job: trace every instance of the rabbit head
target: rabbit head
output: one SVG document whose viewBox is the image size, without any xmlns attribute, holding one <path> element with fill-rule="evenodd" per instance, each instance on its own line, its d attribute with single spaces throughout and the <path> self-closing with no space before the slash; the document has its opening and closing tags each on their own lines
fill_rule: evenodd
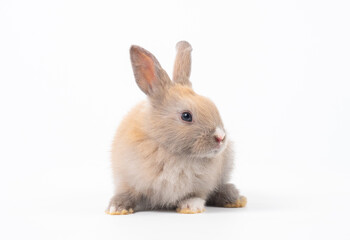
<svg viewBox="0 0 350 240">
<path fill-rule="evenodd" d="M 142 120 L 148 136 L 163 148 L 172 153 L 197 158 L 211 158 L 223 151 L 227 145 L 227 141 L 223 124 L 219 113 L 213 102 L 207 98 L 197 94 L 193 91 L 191 83 L 189 79 L 191 70 L 191 55 L 192 47 L 188 42 L 182 41 L 177 44 L 177 52 L 172 81 L 155 57 L 148 51 L 138 46 L 131 46 L 130 51 L 131 61 L 135 78 L 140 89 L 148 96 L 149 102 L 147 108 L 143 111 L 147 111 L 146 118 Z"/>
</svg>

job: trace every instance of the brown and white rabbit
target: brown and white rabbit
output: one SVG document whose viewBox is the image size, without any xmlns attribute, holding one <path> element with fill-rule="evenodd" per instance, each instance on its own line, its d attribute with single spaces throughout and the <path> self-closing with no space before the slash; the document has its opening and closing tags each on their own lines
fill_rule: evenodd
<svg viewBox="0 0 350 240">
<path fill-rule="evenodd" d="M 199 213 L 204 211 L 204 205 L 223 207 L 245 207 L 247 198 L 241 196 L 233 184 L 228 183 L 233 161 L 231 145 L 225 134 L 224 127 L 218 111 L 214 103 L 207 98 L 199 95 L 193 91 L 189 80 L 191 68 L 191 55 L 192 47 L 188 42 L 182 41 L 177 44 L 177 53 L 172 81 L 154 56 L 146 50 L 138 46 L 131 46 L 130 51 L 131 61 L 136 81 L 140 89 L 148 96 L 147 100 L 140 103 L 130 111 L 121 123 L 115 136 L 112 148 L 112 164 L 115 187 L 115 194 L 111 200 L 106 212 L 113 215 L 128 214 L 138 210 L 155 209 L 176 209 L 181 213 Z"/>
</svg>

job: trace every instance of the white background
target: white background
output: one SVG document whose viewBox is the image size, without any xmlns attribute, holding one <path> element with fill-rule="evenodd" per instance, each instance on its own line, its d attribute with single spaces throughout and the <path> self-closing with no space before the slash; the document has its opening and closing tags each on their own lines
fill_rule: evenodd
<svg viewBox="0 0 350 240">
<path fill-rule="evenodd" d="M 0 1 L 0 211 L 0 239 L 232 239 L 349 239 L 350 191 L 349 187 L 350 103 L 350 28 L 349 1 L 300 0 L 296 1 L 164 1 Z M 142 212 L 127 216 L 110 216 L 103 213 L 112 194 L 112 180 L 109 165 L 109 149 L 115 131 L 121 119 L 133 105 L 146 97 L 135 84 L 129 60 L 129 48 L 131 44 L 138 44 L 152 51 L 171 76 L 176 44 L 180 40 L 188 40 L 193 46 L 192 82 L 196 91 L 211 98 L 219 108 L 226 127 L 235 143 L 236 165 L 233 180 L 249 200 L 245 209 L 208 208 L 204 214 L 182 215 L 171 212 Z"/>
</svg>

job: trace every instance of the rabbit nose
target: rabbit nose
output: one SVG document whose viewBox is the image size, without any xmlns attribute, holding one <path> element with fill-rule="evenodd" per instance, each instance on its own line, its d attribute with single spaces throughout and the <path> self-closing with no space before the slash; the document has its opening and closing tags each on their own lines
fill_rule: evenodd
<svg viewBox="0 0 350 240">
<path fill-rule="evenodd" d="M 222 142 L 224 138 L 218 137 L 220 136 L 215 136 L 216 141 L 219 143 L 221 143 Z"/>
<path fill-rule="evenodd" d="M 217 127 L 215 131 L 214 135 L 216 142 L 221 143 L 223 141 L 225 137 L 225 133 L 221 128 Z"/>
</svg>

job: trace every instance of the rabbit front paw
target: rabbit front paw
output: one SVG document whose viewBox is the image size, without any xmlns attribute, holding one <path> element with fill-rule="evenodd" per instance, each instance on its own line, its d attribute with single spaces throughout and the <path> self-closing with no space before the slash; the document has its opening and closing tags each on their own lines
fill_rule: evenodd
<svg viewBox="0 0 350 240">
<path fill-rule="evenodd" d="M 178 204 L 178 208 L 175 210 L 179 213 L 188 214 L 200 213 L 204 211 L 205 211 L 204 205 L 206 201 L 200 198 L 190 198 L 182 201 Z"/>
<path fill-rule="evenodd" d="M 125 215 L 130 214 L 134 212 L 133 207 L 132 208 L 133 204 L 132 201 L 129 200 L 128 195 L 122 194 L 124 195 L 116 195 L 112 198 L 108 207 L 105 212 L 108 214 L 113 215 Z"/>
<path fill-rule="evenodd" d="M 117 208 L 117 207 L 113 205 L 111 206 L 105 211 L 107 214 L 114 215 L 127 215 L 132 213 L 135 211 L 131 208 L 127 209 L 123 208 Z"/>
</svg>

